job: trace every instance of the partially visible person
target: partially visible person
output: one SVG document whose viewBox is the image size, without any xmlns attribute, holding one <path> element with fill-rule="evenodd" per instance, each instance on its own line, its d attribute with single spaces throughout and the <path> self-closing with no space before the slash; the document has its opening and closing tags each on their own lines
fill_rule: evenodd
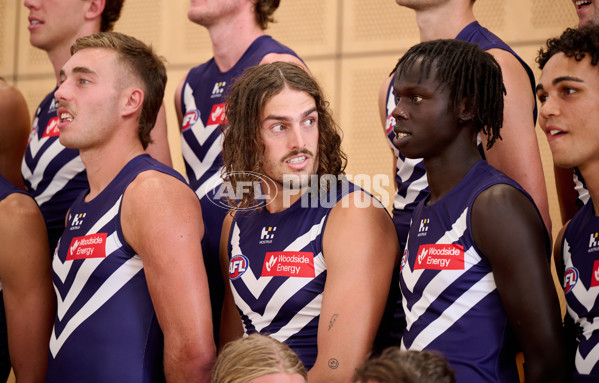
<svg viewBox="0 0 599 383">
<path fill-rule="evenodd" d="M 294 51 L 265 34 L 268 24 L 274 21 L 273 16 L 281 0 L 237 0 L 233 1 L 211 0 L 203 1 L 191 0 L 188 15 L 189 20 L 206 28 L 212 44 L 213 59 L 191 69 L 179 83 L 175 95 L 175 106 L 181 131 L 182 152 L 188 181 L 199 197 L 202 205 L 206 233 L 203 247 L 205 263 L 209 280 L 214 326 L 214 335 L 217 343 L 224 290 L 224 284 L 220 273 L 219 252 L 221 229 L 227 210 L 222 208 L 218 192 L 221 185 L 222 149 L 222 133 L 218 126 L 225 120 L 225 97 L 231 85 L 247 68 L 267 62 L 286 61 L 304 65 Z"/>
<path fill-rule="evenodd" d="M 579 28 L 587 25 L 599 25 L 599 4 L 597 4 L 595 0 L 570 0 L 574 6 L 576 10 L 579 21 Z"/>
<path fill-rule="evenodd" d="M 533 198 L 542 216 L 549 233 L 551 233 L 551 222 L 549 213 L 547 192 L 535 128 L 536 111 L 535 98 L 535 79 L 531 69 L 510 47 L 497 36 L 479 24 L 474 15 L 473 8 L 475 0 L 396 0 L 397 4 L 415 11 L 421 42 L 439 39 L 455 39 L 477 44 L 482 49 L 493 55 L 501 67 L 506 90 L 501 138 L 491 149 L 486 145 L 489 139 L 484 132 L 480 135 L 481 144 L 479 148 L 488 163 L 519 183 Z M 428 192 L 428 184 L 422 159 L 408 158 L 392 144 L 395 135 L 392 128 L 393 122 L 392 112 L 396 104 L 393 88 L 393 73 L 382 85 L 379 94 L 379 108 L 384 129 L 397 160 L 394 169 L 397 190 L 393 207 L 393 216 L 402 245 L 405 245 L 406 238 L 414 208 Z"/>
<path fill-rule="evenodd" d="M 254 333 L 246 337 L 238 339 L 227 344 L 220 352 L 214 367 L 211 378 L 211 383 L 307 383 L 308 376 L 305 368 L 298 356 L 285 344 L 269 336 Z"/>
<path fill-rule="evenodd" d="M 556 241 L 554 254 L 558 275 L 562 281 L 567 305 L 567 311 L 564 322 L 566 336 L 567 364 L 572 371 L 573 382 L 599 382 L 599 290 L 599 243 L 598 239 L 599 221 L 597 217 L 599 196 L 599 181 L 597 169 L 599 162 L 599 133 L 596 126 L 599 119 L 599 26 L 592 24 L 578 29 L 567 29 L 560 37 L 548 40 L 546 47 L 540 50 L 537 60 L 542 71 L 537 88 L 537 95 L 541 105 L 539 122 L 547 137 L 555 165 L 564 168 L 578 168 L 586 183 L 590 199 L 561 230 Z"/>
<path fill-rule="evenodd" d="M 40 207 L 47 226 L 50 250 L 53 251 L 65 227 L 66 212 L 76 197 L 88 187 L 84 166 L 76 149 L 65 148 L 59 141 L 57 102 L 54 95 L 56 88 L 45 97 L 36 110 L 26 152 L 22 160 L 21 173 L 28 191 L 35 199 Z M 52 64 L 58 85 L 60 81 L 59 72 L 70 57 L 70 48 L 77 38 L 104 31 L 111 31 L 119 18 L 124 0 L 25 0 L 24 5 L 29 9 L 28 26 L 31 45 L 45 51 Z M 157 126 L 152 133 L 152 143 L 148 148 L 147 152 L 160 161 L 170 166 L 171 162 L 166 129 L 166 116 L 163 107 L 157 119 Z"/>
<path fill-rule="evenodd" d="M 380 356 L 365 361 L 356 371 L 352 381 L 355 383 L 455 383 L 456 381 L 453 371 L 450 367 L 448 361 L 442 354 L 432 351 L 415 351 L 413 350 L 403 351 L 398 347 L 391 347 L 384 350 Z"/>
<path fill-rule="evenodd" d="M 564 378 L 564 344 L 562 334 L 559 302 L 550 271 L 550 238 L 540 214 L 529 194 L 517 183 L 481 159 L 476 142 L 477 135 L 482 131 L 488 137 L 487 150 L 499 139 L 502 125 L 504 88 L 499 64 L 491 55 L 474 44 L 452 39 L 426 42 L 412 47 L 399 61 L 395 69 L 394 92 L 397 96 L 397 105 L 393 111 L 395 139 L 394 143 L 406 157 L 423 159 L 430 191 L 415 209 L 400 269 L 400 284 L 407 324 L 401 343 L 403 350 L 438 350 L 446 357 L 460 382 L 519 382 L 516 359 L 519 349 L 525 356 L 524 373 L 526 382 L 562 382 Z"/>
<path fill-rule="evenodd" d="M 30 118 L 26 102 L 21 92 L 7 83 L 4 79 L 0 77 L 0 115 L 3 116 L 0 120 L 0 162 L 0 172 L 8 181 L 24 190 L 24 185 L 20 169 L 21 162 L 27 145 L 27 139 L 30 129 Z"/>
<path fill-rule="evenodd" d="M 221 238 L 221 260 L 223 276 L 229 280 L 226 290 L 221 329 L 221 344 L 257 331 L 269 335 L 292 347 L 307 369 L 310 382 L 348 382 L 354 370 L 370 354 L 388 294 L 393 269 L 398 259 L 399 246 L 391 218 L 378 200 L 344 178 L 346 158 L 341 148 L 341 137 L 320 88 L 313 78 L 299 66 L 281 61 L 249 68 L 234 84 L 227 105 L 228 124 L 224 134 L 223 149 L 225 180 L 233 190 L 244 191 L 230 201 L 233 211 L 226 217 Z M 253 187 L 244 186 L 254 180 Z"/>
<path fill-rule="evenodd" d="M 16 181 L 22 188 L 22 179 L 20 175 L 20 163 L 26 146 L 29 127 L 29 119 L 26 103 L 19 91 L 0 80 L 0 111 L 3 115 L 0 119 L 0 381 L 6 382 L 12 366 L 17 382 L 43 382 L 46 374 L 48 358 L 47 351 L 56 302 L 52 286 L 51 277 L 50 258 L 45 225 L 39 209 L 34 200 L 21 188 L 14 185 Z"/>
<path fill-rule="evenodd" d="M 69 210 L 67 226 L 60 239 L 53 258 L 53 278 L 58 304 L 50 346 L 47 382 L 175 382 L 208 381 L 215 353 L 207 281 L 202 259 L 201 242 L 203 235 L 202 213 L 198 198 L 179 173 L 145 153 L 162 101 L 167 78 L 164 63 L 147 45 L 132 37 L 113 32 L 80 37 L 72 47 L 73 55 L 60 71 L 60 85 L 56 93 L 60 142 L 67 148 L 78 149 L 88 174 L 89 188 L 76 198 Z"/>
</svg>

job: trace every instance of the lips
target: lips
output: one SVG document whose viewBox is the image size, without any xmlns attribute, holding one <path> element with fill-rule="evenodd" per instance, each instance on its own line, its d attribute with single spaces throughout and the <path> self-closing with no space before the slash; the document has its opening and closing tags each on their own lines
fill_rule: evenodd
<svg viewBox="0 0 599 383">
<path fill-rule="evenodd" d="M 28 18 L 29 22 L 28 29 L 31 30 L 33 30 L 44 24 L 41 20 L 31 16 Z"/>
</svg>

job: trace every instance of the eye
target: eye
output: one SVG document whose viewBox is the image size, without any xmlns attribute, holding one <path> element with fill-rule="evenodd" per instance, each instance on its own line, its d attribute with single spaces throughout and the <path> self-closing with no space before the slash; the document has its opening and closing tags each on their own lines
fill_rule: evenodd
<svg viewBox="0 0 599 383">
<path fill-rule="evenodd" d="M 412 103 L 417 104 L 419 104 L 421 101 L 422 103 L 423 97 L 419 95 L 413 95 L 412 98 Z"/>
<path fill-rule="evenodd" d="M 79 78 L 78 83 L 82 85 L 88 84 L 89 82 L 90 81 L 84 78 Z"/>
<path fill-rule="evenodd" d="M 563 90 L 563 91 L 566 95 L 570 95 L 576 93 L 577 91 L 576 89 L 568 87 L 565 87 Z"/>
<path fill-rule="evenodd" d="M 285 126 L 282 124 L 276 124 L 277 125 L 273 125 L 271 128 L 272 131 L 277 133 L 281 132 L 285 130 Z"/>
<path fill-rule="evenodd" d="M 313 117 L 309 117 L 311 118 L 307 118 L 304 122 L 304 125 L 311 127 L 315 125 L 316 123 L 316 119 Z"/>
<path fill-rule="evenodd" d="M 545 93 L 539 93 L 538 95 L 537 93 L 537 98 L 538 98 L 540 103 L 543 104 L 547 99 L 547 94 Z"/>
</svg>

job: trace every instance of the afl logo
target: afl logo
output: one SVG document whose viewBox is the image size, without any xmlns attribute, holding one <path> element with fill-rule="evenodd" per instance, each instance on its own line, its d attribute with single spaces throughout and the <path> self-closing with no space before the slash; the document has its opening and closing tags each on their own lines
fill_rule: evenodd
<svg viewBox="0 0 599 383">
<path fill-rule="evenodd" d="M 229 268 L 229 276 L 230 280 L 234 280 L 242 276 L 249 267 L 249 262 L 248 258 L 243 255 L 236 255 L 231 258 Z"/>
<path fill-rule="evenodd" d="M 196 109 L 192 109 L 186 113 L 182 121 L 182 131 L 186 130 L 194 125 L 199 118 L 200 116 L 200 112 Z"/>
<path fill-rule="evenodd" d="M 401 271 L 407 262 L 408 256 L 408 251 L 406 248 L 403 254 L 400 267 L 400 271 Z"/>
<path fill-rule="evenodd" d="M 579 277 L 579 273 L 577 269 L 575 267 L 571 267 L 567 269 L 566 268 L 564 275 L 564 281 L 563 285 L 564 293 L 569 293 L 574 287 L 578 281 Z"/>
</svg>

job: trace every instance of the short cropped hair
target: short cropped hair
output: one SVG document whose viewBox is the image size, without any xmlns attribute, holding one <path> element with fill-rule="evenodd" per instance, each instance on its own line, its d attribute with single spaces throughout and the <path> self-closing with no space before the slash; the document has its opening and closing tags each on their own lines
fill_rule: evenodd
<svg viewBox="0 0 599 383">
<path fill-rule="evenodd" d="M 285 344 L 273 338 L 257 333 L 248 336 L 229 343 L 224 347 L 218 357 L 211 376 L 211 383 L 244 383 L 264 375 L 276 373 L 299 374 L 307 381 L 307 373 L 305 368 L 298 356 Z"/>
<path fill-rule="evenodd" d="M 151 141 L 150 133 L 155 123 L 157 115 L 162 104 L 163 100 L 167 76 L 163 58 L 157 55 L 151 47 L 133 37 L 117 32 L 105 32 L 80 38 L 72 45 L 71 50 L 72 55 L 81 50 L 89 48 L 101 48 L 116 52 L 119 61 L 136 82 L 140 83 L 144 94 L 143 104 L 139 121 L 138 134 L 144 150 Z"/>
<path fill-rule="evenodd" d="M 318 177 L 328 173 L 337 176 L 343 174 L 347 161 L 346 155 L 341 148 L 342 139 L 339 129 L 333 119 L 328 102 L 324 99 L 322 90 L 313 77 L 297 65 L 284 62 L 275 62 L 249 68 L 232 86 L 226 108 L 228 124 L 225 128 L 223 142 L 224 179 L 232 184 L 234 191 L 238 182 L 253 181 L 247 172 L 261 173 L 264 159 L 264 143 L 260 133 L 262 111 L 266 103 L 286 87 L 307 93 L 314 98 L 318 116 Z M 253 188 L 244 194 L 242 201 L 229 201 L 234 207 L 247 208 L 254 206 L 255 197 Z"/>
<path fill-rule="evenodd" d="M 466 99 L 468 111 L 472 114 L 472 120 L 478 132 L 483 132 L 488 135 L 487 149 L 491 148 L 496 140 L 501 138 L 499 131 L 503 123 L 503 114 L 505 87 L 504 88 L 501 68 L 492 55 L 482 50 L 475 44 L 453 39 L 447 40 L 436 40 L 420 43 L 410 48 L 399 61 L 394 70 L 397 77 L 408 71 L 415 65 L 421 65 L 423 79 L 433 75 L 441 85 L 449 90 L 453 107 L 456 111 L 461 102 Z"/>
<path fill-rule="evenodd" d="M 254 5 L 255 17 L 257 23 L 262 30 L 267 29 L 269 22 L 274 22 L 273 14 L 280 5 L 280 0 L 253 0 Z"/>
<path fill-rule="evenodd" d="M 430 351 L 418 351 L 412 350 L 406 351 L 402 351 L 397 347 L 391 347 L 387 349 L 378 357 L 370 359 L 364 362 L 356 371 L 353 378 L 353 383 L 364 383 L 368 382 L 387 383 L 454 383 L 456 382 L 453 370 L 450 367 L 448 362 L 443 355 Z"/>
<path fill-rule="evenodd" d="M 104 10 L 102 14 L 101 21 L 100 32 L 108 32 L 113 30 L 114 25 L 120 17 L 121 11 L 125 0 L 106 0 Z"/>
<path fill-rule="evenodd" d="M 563 32 L 559 38 L 552 38 L 547 40 L 546 44 L 546 48 L 541 48 L 536 59 L 540 68 L 542 70 L 551 57 L 558 53 L 564 53 L 565 57 L 573 58 L 578 62 L 588 55 L 593 66 L 597 65 L 599 61 L 599 26 L 591 24 L 577 29 L 568 28 Z"/>
</svg>

